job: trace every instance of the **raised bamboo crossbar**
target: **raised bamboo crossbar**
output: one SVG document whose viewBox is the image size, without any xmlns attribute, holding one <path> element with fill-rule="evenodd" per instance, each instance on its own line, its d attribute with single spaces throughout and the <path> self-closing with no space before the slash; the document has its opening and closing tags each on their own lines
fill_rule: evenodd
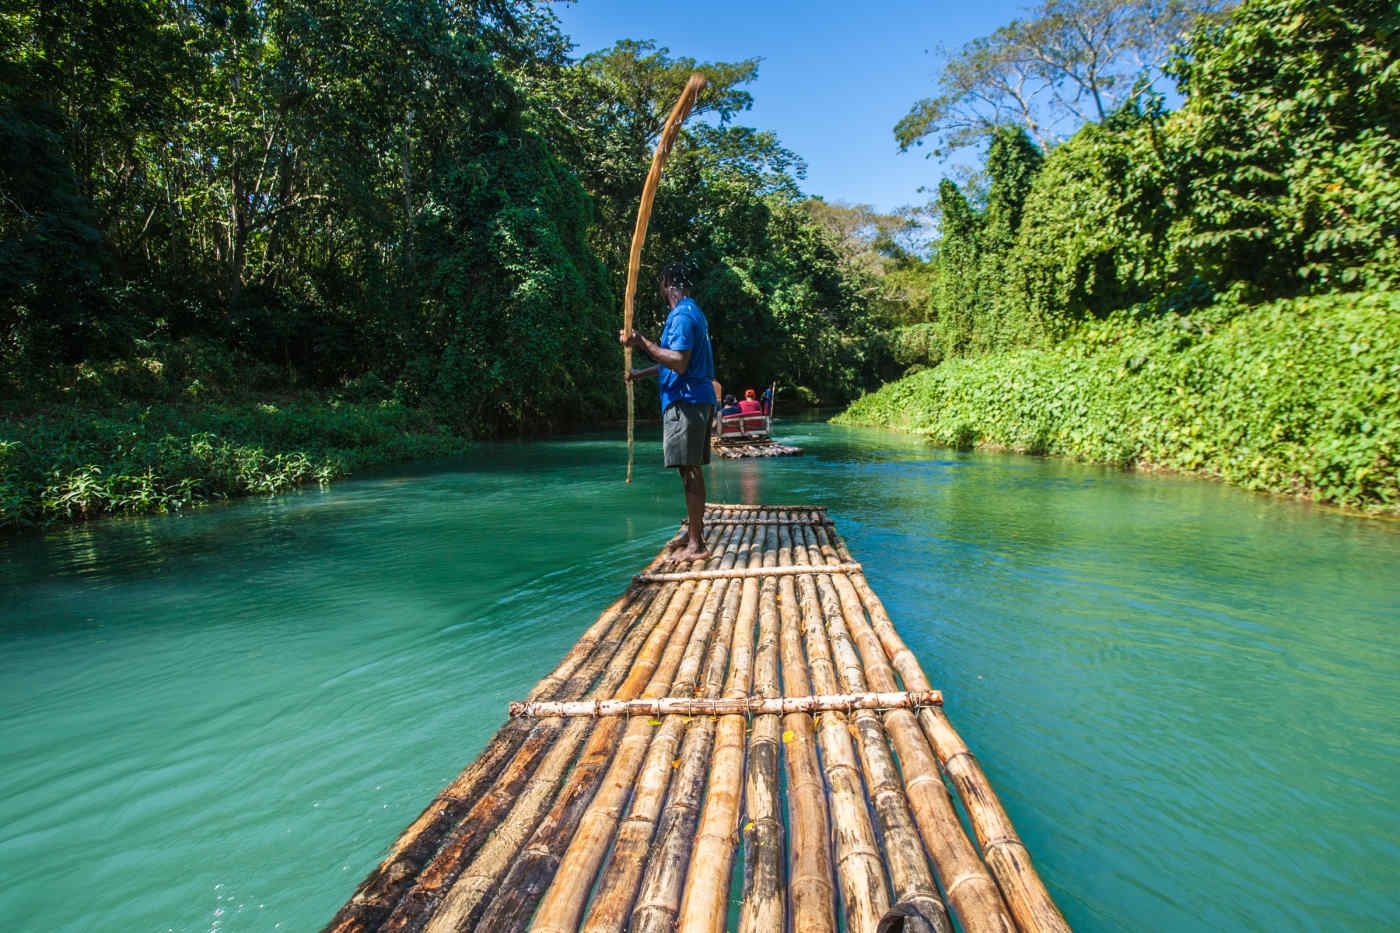
<svg viewBox="0 0 1400 933">
<path fill-rule="evenodd" d="M 902 929 L 976 933 L 1034 933 L 1069 930 L 975 756 L 953 729 L 943 703 L 821 507 L 707 505 L 705 513 L 711 556 L 669 570 L 664 549 L 511 713 L 484 751 L 409 826 L 326 927 L 326 931 L 504 931 L 636 933 L 872 932 L 899 917 L 914 917 Z M 952 787 L 973 831 L 970 838 L 948 787 Z"/>
<path fill-rule="evenodd" d="M 819 573 L 859 573 L 863 570 L 859 563 L 847 562 L 828 565 L 805 565 L 677 572 L 645 572 L 637 575 L 632 579 L 638 584 L 673 582 L 708 579 L 734 579 L 775 577 Z"/>
<path fill-rule="evenodd" d="M 686 716 L 740 714 L 756 715 L 835 711 L 909 709 L 943 704 L 942 691 L 914 691 L 903 691 L 884 693 L 871 692 L 829 695 L 812 695 L 797 697 L 776 697 L 750 696 L 741 698 L 705 699 L 690 697 L 670 697 L 627 700 L 615 699 L 565 702 L 549 701 L 518 701 L 508 704 L 511 717 L 679 715 Z"/>
</svg>

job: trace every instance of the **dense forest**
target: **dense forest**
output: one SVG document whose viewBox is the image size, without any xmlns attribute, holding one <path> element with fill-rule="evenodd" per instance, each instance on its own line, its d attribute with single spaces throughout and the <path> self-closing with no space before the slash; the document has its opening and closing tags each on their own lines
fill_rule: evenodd
<svg viewBox="0 0 1400 933">
<path fill-rule="evenodd" d="M 433 0 L 186 4 L 185 0 L 21 1 L 0 17 L 0 193 L 0 387 L 9 426 L 0 448 L 0 524 L 150 508 L 328 478 L 367 461 L 444 453 L 465 439 L 597 423 L 622 415 L 621 355 L 615 339 L 636 201 L 666 114 L 693 68 L 710 79 L 663 178 L 645 252 L 638 326 L 656 332 L 662 314 L 650 283 L 665 260 L 690 264 L 727 383 L 761 384 L 779 377 L 797 400 L 842 402 L 873 383 L 887 357 L 868 299 L 877 286 L 812 216 L 800 187 L 805 165 L 771 133 L 740 125 L 758 62 L 695 62 L 649 42 L 628 40 L 578 59 L 544 3 Z"/>
<path fill-rule="evenodd" d="M 847 420 L 915 427 L 942 439 L 1187 469 L 1358 505 L 1400 502 L 1400 332 L 1391 295 L 1400 269 L 1400 18 L 1389 0 L 1247 0 L 1238 6 L 1132 0 L 1055 0 L 948 57 L 936 96 L 915 103 L 893 132 L 900 146 L 978 159 L 925 208 L 888 216 L 807 196 L 803 160 L 772 133 L 742 125 L 759 61 L 696 62 L 649 41 L 627 40 L 580 58 L 544 3 L 329 0 L 192 4 L 179 0 L 16 0 L 0 18 L 0 525 L 156 509 L 329 478 L 368 463 L 449 453 L 468 439 L 604 423 L 621 415 L 616 332 L 636 199 L 666 113 L 693 68 L 710 79 L 663 178 L 644 257 L 643 283 L 671 258 L 690 264 L 727 385 L 781 381 L 789 399 L 839 404 L 909 369 L 910 377 L 856 403 Z M 662 312 L 643 284 L 639 323 L 655 332 Z M 1182 103 L 1173 111 L 1152 79 L 1169 81 Z M 917 235 L 928 213 L 937 232 L 930 245 Z"/>
<path fill-rule="evenodd" d="M 1257 488 L 1376 508 L 1400 505 L 1400 267 L 1400 13 L 1390 0 L 1248 0 L 1218 16 L 1207 10 L 1162 64 L 1184 101 L 1176 111 L 1140 82 L 1113 107 L 1093 110 L 1068 139 L 1046 143 L 1032 107 L 1001 123 L 968 112 L 968 100 L 995 100 L 1008 70 L 1045 59 L 1067 4 L 1048 3 L 1039 20 L 1018 24 L 956 58 L 945 75 L 946 95 L 918 103 L 895 131 L 906 147 L 931 139 L 944 147 L 983 143 L 986 161 L 965 186 L 946 179 L 939 188 L 940 237 L 922 268 L 927 293 L 922 319 L 897 331 L 895 354 L 914 373 L 852 407 L 846 421 L 905 426 L 960 445 L 982 444 L 1205 473 Z M 1083 4 L 1075 10 L 1082 20 L 1108 7 Z"/>
</svg>

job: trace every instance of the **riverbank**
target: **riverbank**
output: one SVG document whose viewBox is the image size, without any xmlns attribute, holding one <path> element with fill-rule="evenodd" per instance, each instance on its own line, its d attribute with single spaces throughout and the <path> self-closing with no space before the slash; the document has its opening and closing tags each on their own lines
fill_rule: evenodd
<svg viewBox="0 0 1400 933">
<path fill-rule="evenodd" d="M 1070 338 L 1055 346 L 946 361 L 933 369 L 916 372 L 859 399 L 834 420 L 840 423 L 889 427 L 926 435 L 938 442 L 960 447 L 990 446 L 1120 465 L 1172 470 L 1215 478 L 1251 489 L 1298 496 L 1379 513 L 1400 514 L 1400 292 L 1375 292 L 1281 300 L 1250 307 L 1224 303 L 1183 316 L 1122 314 L 1081 326 Z"/>
<path fill-rule="evenodd" d="M 422 412 L 395 402 L 356 402 L 307 396 L 271 402 L 248 398 L 210 402 L 158 402 L 56 407 L 0 420 L 0 529 L 10 530 L 104 515 L 179 511 L 212 501 L 280 492 L 311 482 L 324 483 L 368 466 L 453 455 L 470 443 Z"/>
</svg>

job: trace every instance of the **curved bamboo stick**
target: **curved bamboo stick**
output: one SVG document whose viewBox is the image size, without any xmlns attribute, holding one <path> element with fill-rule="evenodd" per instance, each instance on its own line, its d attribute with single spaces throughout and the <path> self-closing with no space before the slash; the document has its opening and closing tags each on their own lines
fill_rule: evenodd
<svg viewBox="0 0 1400 933">
<path fill-rule="evenodd" d="M 753 690 L 772 707 L 759 713 L 753 722 L 748 749 L 748 766 L 744 789 L 744 811 L 743 835 L 745 847 L 743 895 L 739 919 L 739 933 L 766 933 L 786 929 L 786 897 L 784 863 L 784 830 L 779 811 L 779 770 L 781 723 L 777 713 L 799 711 L 784 707 L 778 683 L 780 626 L 777 604 L 778 578 L 762 579 L 759 596 L 759 628 L 753 675 Z M 771 524 L 766 528 L 764 566 L 777 565 L 777 532 Z M 759 519 L 774 524 L 780 519 Z"/>
<path fill-rule="evenodd" d="M 1018 926 L 1025 933 L 1048 931 L 1066 933 L 1070 929 L 1035 869 L 1032 860 L 978 762 L 941 709 L 923 709 L 918 716 L 919 724 L 963 803 L 985 859 Z M 897 632 L 882 602 L 874 593 L 863 574 L 853 574 L 850 581 L 870 619 L 873 636 L 862 641 L 862 653 L 869 657 L 878 653 L 886 659 L 909 689 L 923 689 L 930 683 L 918 661 Z M 850 555 L 840 534 L 830 532 L 831 552 L 838 558 Z"/>
<path fill-rule="evenodd" d="M 847 719 L 842 713 L 823 714 L 818 734 L 829 788 L 829 800 L 836 843 L 836 873 L 841 891 L 845 925 L 848 930 L 874 930 L 890 905 L 890 891 L 866 801 L 858 759 L 853 747 Z M 804 640 L 813 688 L 825 694 L 839 691 L 834 662 L 826 643 L 825 625 L 813 572 L 795 578 L 804 627 Z M 789 529 L 780 529 L 780 540 L 787 537 L 796 562 L 808 559 L 803 546 L 789 537 Z"/>
<path fill-rule="evenodd" d="M 554 879 L 559 862 L 594 796 L 620 757 L 639 761 L 651 728 L 645 720 L 625 724 L 629 735 L 618 742 L 625 723 L 618 719 L 594 729 L 559 798 L 514 861 L 499 888 L 481 916 L 480 927 L 505 933 L 524 930 L 539 900 Z M 653 652 L 644 651 L 619 689 L 619 697 L 666 692 L 688 643 L 704 593 L 696 597 L 696 582 L 685 582 L 676 591 L 656 631 L 670 631 L 659 659 Z M 708 581 L 698 585 L 708 588 Z"/>
<path fill-rule="evenodd" d="M 791 576 L 813 573 L 812 567 L 803 565 L 739 568 L 727 570 L 710 570 L 679 572 L 649 572 L 638 574 L 633 579 L 635 584 L 643 584 L 665 582 L 676 582 L 701 579 L 741 579 L 763 577 Z M 861 565 L 853 562 L 823 565 L 820 571 L 826 573 L 852 573 L 861 572 Z"/>
<path fill-rule="evenodd" d="M 836 893 L 832 882 L 833 872 L 825 785 L 819 761 L 815 726 L 811 714 L 785 714 L 783 721 L 786 750 L 788 823 L 791 829 L 789 886 L 793 933 L 833 933 L 836 929 Z M 801 620 L 793 577 L 778 579 L 779 595 L 781 670 L 784 693 L 808 695 L 812 687 L 802 646 Z M 779 562 L 791 563 L 791 548 L 786 535 L 779 530 Z"/>
<path fill-rule="evenodd" d="M 627 280 L 624 298 L 624 315 L 623 332 L 630 334 L 633 328 L 635 294 L 642 250 L 650 215 L 664 164 L 685 119 L 707 81 L 703 75 L 697 72 L 690 76 L 684 89 L 669 115 L 660 136 L 643 189 L 629 254 Z M 633 457 L 635 407 L 633 385 L 630 376 L 632 365 L 632 348 L 627 344 L 624 348 L 624 378 L 627 396 L 627 431 L 628 453 L 626 481 L 631 482 Z"/>
<path fill-rule="evenodd" d="M 400 835 L 384 859 L 359 885 L 355 893 L 324 929 L 326 933 L 355 933 L 378 929 L 411 886 L 442 843 L 482 799 L 523 746 L 539 746 L 529 741 L 536 724 L 521 721 L 507 722 L 488 743 L 485 749 Z M 605 610 L 558 666 L 532 689 L 531 696 L 570 698 L 582 696 L 623 644 L 623 636 L 656 595 L 645 589 L 630 589 Z"/>
<path fill-rule="evenodd" d="M 677 767 L 647 860 L 630 923 L 631 933 L 672 933 L 680 907 L 701 806 L 701 795 L 716 734 L 716 721 L 709 717 L 698 717 L 689 722 L 682 744 Z M 722 691 L 739 612 L 743 587 L 730 585 L 726 591 L 701 688 L 701 696 L 713 696 Z M 751 547 L 742 558 L 751 566 L 758 562 L 758 549 Z"/>
<path fill-rule="evenodd" d="M 861 710 L 852 717 L 869 794 L 878 819 L 895 901 L 916 906 L 937 933 L 951 933 L 952 925 L 929 868 L 912 809 L 912 803 L 901 782 L 901 770 L 896 764 L 880 716 L 871 710 Z M 820 575 L 816 580 L 831 654 L 847 690 L 868 690 L 866 673 L 846 625 L 836 586 L 846 578 L 838 575 Z M 822 560 L 822 555 L 811 548 L 808 540 L 807 552 L 812 560 Z M 917 726 L 911 718 L 907 724 L 917 735 Z M 913 764 L 904 760 L 906 774 Z M 809 534 L 799 528 L 793 534 Z"/>
<path fill-rule="evenodd" d="M 747 719 L 743 713 L 720 716 L 717 726 L 707 790 L 688 870 L 679 917 L 679 927 L 688 931 L 724 933 L 733 853 L 739 826 L 740 803 L 745 769 L 745 738 Z M 759 580 L 751 576 L 744 579 L 738 616 L 733 636 L 729 674 L 724 689 L 725 699 L 746 699 L 749 693 L 754 661 L 754 638 L 759 596 Z M 749 566 L 762 561 L 761 548 Z"/>
<path fill-rule="evenodd" d="M 595 933 L 617 933 L 626 928 L 667 791 L 674 779 L 684 785 L 686 778 L 677 753 L 690 719 L 678 716 L 667 716 L 653 737 L 637 779 L 628 813 L 619 827 L 611 854 L 598 877 L 597 889 L 582 928 Z M 695 627 L 691 644 L 672 684 L 671 693 L 707 692 L 698 688 L 702 666 L 721 669 L 728 656 L 728 633 L 715 629 L 731 583 L 722 580 L 711 587 Z M 580 885 L 560 890 L 557 904 L 544 905 L 536 922 L 542 932 L 561 933 L 572 930 L 588 893 Z M 576 854 L 572 845 L 565 862 L 576 859 L 581 863 L 579 878 L 584 877 L 583 865 L 596 865 L 603 852 L 597 849 L 582 849 Z M 749 531 L 741 530 L 739 540 L 742 544 L 725 554 L 725 563 L 731 567 L 747 549 Z M 553 902 L 556 894 L 552 889 L 546 900 Z M 558 908 L 546 913 L 546 906 Z M 617 816 L 605 813 L 601 818 Z"/>
</svg>

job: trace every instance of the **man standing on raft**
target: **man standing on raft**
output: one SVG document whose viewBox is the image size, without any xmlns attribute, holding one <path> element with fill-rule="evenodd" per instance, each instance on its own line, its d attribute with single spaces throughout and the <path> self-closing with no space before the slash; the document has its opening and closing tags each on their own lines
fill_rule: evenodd
<svg viewBox="0 0 1400 933">
<path fill-rule="evenodd" d="M 629 380 L 658 374 L 662 410 L 664 466 L 677 468 L 683 483 L 688 519 L 688 533 L 675 542 L 686 546 L 671 558 L 675 560 L 705 559 L 709 553 L 704 539 L 703 516 L 706 492 L 702 466 L 710 462 L 710 426 L 717 401 L 713 389 L 714 369 L 707 322 L 699 306 L 686 294 L 691 286 L 685 265 L 675 261 L 662 269 L 659 294 L 670 310 L 658 345 L 637 332 L 619 332 L 619 341 L 647 353 L 658 365 L 631 371 Z"/>
</svg>

